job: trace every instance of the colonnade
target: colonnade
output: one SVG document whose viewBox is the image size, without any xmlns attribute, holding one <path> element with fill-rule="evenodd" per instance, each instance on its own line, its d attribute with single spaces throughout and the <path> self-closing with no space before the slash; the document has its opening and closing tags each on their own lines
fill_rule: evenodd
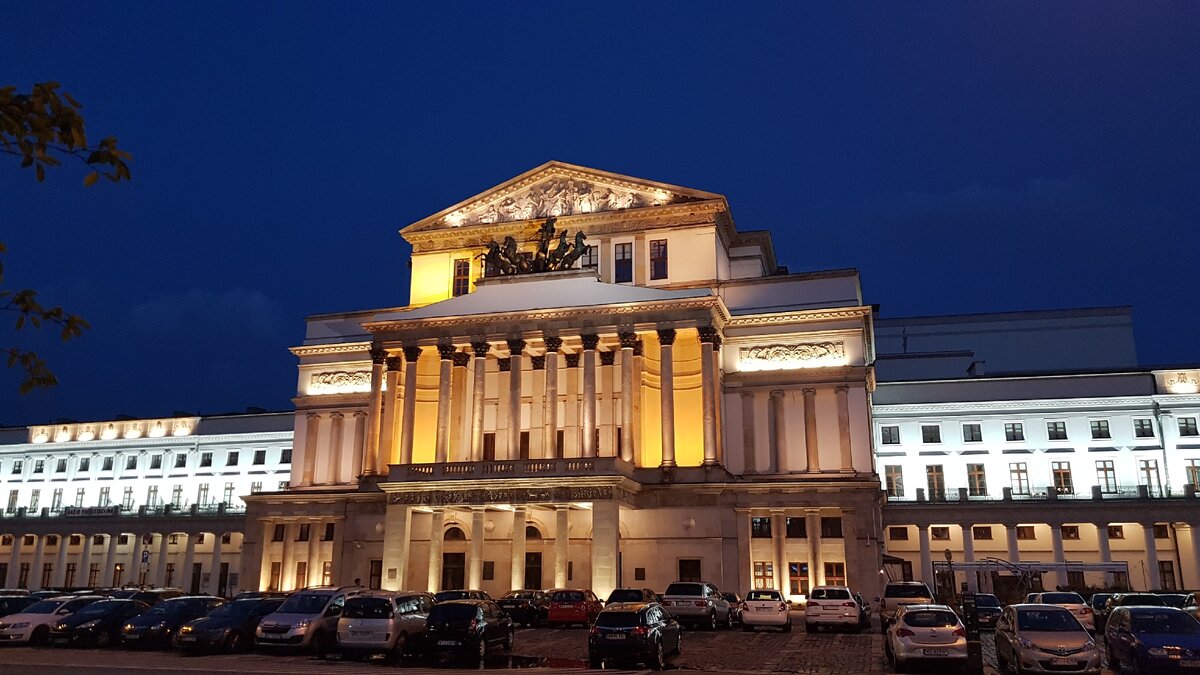
<svg viewBox="0 0 1200 675">
<path fill-rule="evenodd" d="M 774 588 L 786 596 L 806 594 L 813 587 L 829 583 L 847 584 L 856 589 L 874 583 L 874 579 L 860 578 L 851 552 L 844 542 L 857 542 L 856 508 L 848 507 L 827 508 L 815 507 L 777 508 L 738 509 L 738 549 L 742 557 L 740 563 L 749 583 L 743 584 L 746 588 Z M 840 556 L 831 557 L 826 550 L 823 518 L 834 518 L 837 522 L 827 539 L 840 541 L 842 550 Z M 769 519 L 769 547 L 753 543 L 767 538 L 753 531 L 752 519 Z M 805 565 L 807 569 L 796 589 L 791 587 L 791 567 L 793 563 Z M 763 584 L 765 573 L 756 573 L 756 565 L 770 564 L 771 572 L 770 584 Z M 840 578 L 835 578 L 826 572 L 826 563 L 841 563 Z M 803 533 L 795 532 L 800 528 L 788 528 L 788 521 L 801 517 L 804 522 Z"/>
<path fill-rule="evenodd" d="M 269 518 L 257 521 L 261 529 L 259 590 L 288 591 L 306 587 L 337 583 L 341 571 L 338 567 L 342 561 L 343 537 L 335 530 L 341 526 L 337 519 L 297 516 L 285 518 Z"/>
</svg>

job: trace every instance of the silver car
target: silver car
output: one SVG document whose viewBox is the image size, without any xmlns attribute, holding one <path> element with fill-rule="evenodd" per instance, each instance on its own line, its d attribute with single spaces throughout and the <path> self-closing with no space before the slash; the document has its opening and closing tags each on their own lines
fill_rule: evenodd
<svg viewBox="0 0 1200 675">
<path fill-rule="evenodd" d="M 383 654 L 398 661 L 411 646 L 411 642 L 425 633 L 428 614 L 434 603 L 432 594 L 421 592 L 407 592 L 373 591 L 358 595 L 347 600 L 337 625 L 337 649 L 346 657 L 369 657 L 375 654 Z"/>
<path fill-rule="evenodd" d="M 337 587 L 327 586 L 307 588 L 293 592 L 275 612 L 263 618 L 255 631 L 255 644 L 260 647 L 277 648 L 311 649 L 322 656 L 334 646 L 338 622 L 346 599 L 358 595 L 362 590 L 357 587 Z"/>
<path fill-rule="evenodd" d="M 1095 627 L 1092 607 L 1077 593 L 1071 592 L 1044 592 L 1036 595 L 1032 603 L 1037 604 L 1045 604 L 1058 606 L 1070 611 L 1087 630 L 1094 633 Z"/>
<path fill-rule="evenodd" d="M 706 582 L 676 582 L 669 585 L 664 594 L 663 606 L 679 623 L 703 627 L 715 631 L 719 624 L 731 629 L 733 619 L 730 605 L 714 585 Z"/>
<path fill-rule="evenodd" d="M 1018 672 L 1029 673 L 1056 672 L 1101 673 L 1101 656 L 1094 640 L 1072 611 L 1055 605 L 1045 604 L 1016 604 L 1006 608 L 997 623 L 995 631 L 995 644 L 999 670 L 1004 673 L 1010 666 Z"/>
<path fill-rule="evenodd" d="M 965 628 L 956 613 L 947 605 L 923 604 L 919 605 L 900 605 L 887 629 L 884 642 L 885 657 L 899 670 L 916 661 L 959 663 L 965 665 L 967 657 Z"/>
</svg>

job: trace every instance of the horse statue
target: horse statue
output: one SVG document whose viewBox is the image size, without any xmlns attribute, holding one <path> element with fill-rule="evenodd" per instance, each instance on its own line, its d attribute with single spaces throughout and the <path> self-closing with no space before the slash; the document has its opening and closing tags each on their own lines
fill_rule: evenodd
<svg viewBox="0 0 1200 675">
<path fill-rule="evenodd" d="M 571 248 L 571 244 L 568 240 L 568 234 L 566 230 L 559 232 L 559 241 L 556 247 L 549 253 L 548 260 L 548 269 L 553 270 L 559 270 L 564 269 L 561 263 Z"/>
<path fill-rule="evenodd" d="M 586 235 L 581 231 L 577 231 L 574 244 L 571 250 L 563 257 L 560 269 L 568 269 L 572 267 L 576 261 L 590 250 L 590 245 L 585 244 Z"/>
</svg>

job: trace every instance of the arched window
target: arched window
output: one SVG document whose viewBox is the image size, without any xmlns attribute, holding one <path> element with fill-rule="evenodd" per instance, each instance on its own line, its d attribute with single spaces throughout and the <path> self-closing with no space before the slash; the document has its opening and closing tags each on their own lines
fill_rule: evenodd
<svg viewBox="0 0 1200 675">
<path fill-rule="evenodd" d="M 527 539 L 542 539 L 542 535 L 539 529 L 535 526 L 531 525 L 527 525 L 525 532 Z"/>
<path fill-rule="evenodd" d="M 444 537 L 444 541 L 461 541 L 466 539 L 465 534 L 462 529 L 456 526 L 452 526 L 445 530 Z"/>
</svg>

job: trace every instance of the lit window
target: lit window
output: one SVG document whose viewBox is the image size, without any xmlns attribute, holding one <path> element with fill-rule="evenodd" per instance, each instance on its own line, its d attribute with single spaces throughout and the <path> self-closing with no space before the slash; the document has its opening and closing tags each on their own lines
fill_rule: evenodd
<svg viewBox="0 0 1200 675">
<path fill-rule="evenodd" d="M 1023 462 L 1017 463 L 1010 463 L 1010 486 L 1012 494 L 1024 495 L 1028 495 L 1030 491 L 1027 464 Z"/>
<path fill-rule="evenodd" d="M 453 272 L 452 295 L 455 297 L 466 295 L 470 290 L 470 259 L 455 259 L 453 263 Z"/>
<path fill-rule="evenodd" d="M 971 423 L 962 425 L 963 436 L 963 440 L 965 443 L 978 442 L 982 441 L 981 425 L 977 423 Z"/>
<path fill-rule="evenodd" d="M 881 443 L 885 445 L 893 445 L 900 444 L 900 431 L 898 426 L 892 425 L 881 427 Z"/>
<path fill-rule="evenodd" d="M 888 497 L 899 498 L 904 497 L 903 471 L 901 466 L 897 465 L 887 465 L 885 468 L 885 485 Z"/>
<path fill-rule="evenodd" d="M 657 280 L 666 279 L 668 275 L 668 269 L 667 240 L 650 240 L 650 276 L 651 280 Z"/>
<path fill-rule="evenodd" d="M 937 541 L 946 541 L 950 540 L 950 532 L 949 527 L 943 526 L 935 526 L 930 528 L 931 539 Z"/>
<path fill-rule="evenodd" d="M 1054 484 L 1056 491 L 1060 494 L 1074 494 L 1070 462 L 1062 461 L 1064 462 L 1052 462 L 1052 468 Z"/>
<path fill-rule="evenodd" d="M 1021 423 L 1004 423 L 1005 435 L 1007 441 L 1024 441 L 1023 424 Z"/>
<path fill-rule="evenodd" d="M 614 245 L 614 283 L 628 283 L 633 281 L 633 264 L 632 243 L 619 243 Z"/>
<path fill-rule="evenodd" d="M 771 519 L 768 517 L 751 517 L 751 538 L 771 538 Z"/>
<path fill-rule="evenodd" d="M 1061 421 L 1047 422 L 1047 430 L 1048 440 L 1067 440 L 1066 422 Z"/>
<path fill-rule="evenodd" d="M 982 497 L 988 494 L 987 490 L 985 468 L 983 464 L 967 464 L 968 484 L 968 492 L 970 496 Z"/>
</svg>

